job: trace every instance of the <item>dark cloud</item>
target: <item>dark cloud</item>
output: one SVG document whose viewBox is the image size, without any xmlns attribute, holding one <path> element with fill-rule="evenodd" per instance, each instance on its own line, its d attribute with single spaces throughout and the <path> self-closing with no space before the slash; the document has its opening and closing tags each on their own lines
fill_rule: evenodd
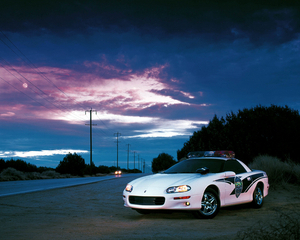
<svg viewBox="0 0 300 240">
<path fill-rule="evenodd" d="M 121 1 L 117 0 L 103 1 L 86 1 L 82 0 L 72 1 L 12 1 L 8 0 L 1 3 L 0 12 L 1 19 L 0 24 L 0 31 L 21 32 L 28 34 L 33 33 L 37 34 L 54 33 L 63 36 L 92 33 L 97 29 L 109 31 L 127 32 L 133 30 L 138 31 L 140 35 L 151 34 L 161 39 L 173 37 L 201 36 L 216 41 L 233 40 L 241 38 L 248 38 L 257 45 L 266 42 L 280 43 L 294 39 L 300 28 L 299 2 L 290 0 L 282 1 L 278 0 L 268 1 L 255 0 L 251 1 L 222 0 L 212 1 L 144 0 Z"/>
</svg>

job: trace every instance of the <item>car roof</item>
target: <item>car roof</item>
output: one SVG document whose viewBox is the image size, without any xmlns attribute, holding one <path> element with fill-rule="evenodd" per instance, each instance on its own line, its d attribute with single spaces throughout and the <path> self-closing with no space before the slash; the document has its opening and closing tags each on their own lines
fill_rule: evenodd
<svg viewBox="0 0 300 240">
<path fill-rule="evenodd" d="M 217 160 L 215 159 L 220 160 L 226 161 L 229 160 L 237 160 L 235 158 L 231 158 L 217 157 L 190 157 L 192 158 L 188 158 L 184 160 L 200 159 L 212 159 Z"/>
<path fill-rule="evenodd" d="M 216 151 L 199 151 L 191 152 L 187 154 L 187 158 L 203 157 L 205 158 L 210 157 L 227 158 L 235 158 L 235 153 L 233 151 L 229 150 L 218 150 Z"/>
</svg>

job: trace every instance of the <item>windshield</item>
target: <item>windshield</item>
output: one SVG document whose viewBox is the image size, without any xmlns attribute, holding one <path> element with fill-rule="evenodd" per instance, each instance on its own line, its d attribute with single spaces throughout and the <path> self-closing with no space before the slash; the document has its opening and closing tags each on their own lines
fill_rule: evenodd
<svg viewBox="0 0 300 240">
<path fill-rule="evenodd" d="M 197 169 L 204 167 L 206 167 L 208 168 L 210 173 L 216 173 L 220 172 L 223 168 L 224 160 L 216 159 L 187 159 L 189 160 L 185 160 L 174 165 L 165 171 L 163 172 L 166 173 L 195 173 Z"/>
</svg>

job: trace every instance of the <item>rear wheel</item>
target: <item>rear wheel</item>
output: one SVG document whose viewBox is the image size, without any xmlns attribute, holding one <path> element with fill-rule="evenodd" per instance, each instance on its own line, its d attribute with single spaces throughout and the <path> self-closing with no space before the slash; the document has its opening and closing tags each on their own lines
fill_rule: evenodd
<svg viewBox="0 0 300 240">
<path fill-rule="evenodd" d="M 220 208 L 220 201 L 218 195 L 215 190 L 211 189 L 207 189 L 204 193 L 201 203 L 201 209 L 196 211 L 193 213 L 196 218 L 202 218 L 209 219 L 214 218 L 217 214 Z"/>
<path fill-rule="evenodd" d="M 252 205 L 256 208 L 260 208 L 262 207 L 264 198 L 263 193 L 263 186 L 262 184 L 258 184 L 255 189 L 253 193 L 253 200 Z"/>
</svg>

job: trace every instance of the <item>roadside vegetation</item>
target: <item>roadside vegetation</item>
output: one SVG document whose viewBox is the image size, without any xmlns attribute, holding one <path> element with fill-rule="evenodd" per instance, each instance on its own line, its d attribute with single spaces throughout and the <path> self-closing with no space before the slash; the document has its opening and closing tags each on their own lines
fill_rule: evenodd
<svg viewBox="0 0 300 240">
<path fill-rule="evenodd" d="M 85 164 L 84 159 L 80 155 L 68 153 L 64 158 L 59 164 L 56 168 L 42 167 L 38 167 L 34 165 L 19 159 L 17 160 L 8 160 L 0 159 L 0 181 L 28 180 L 41 179 L 66 178 L 76 177 L 93 176 L 100 176 L 109 174 L 113 173 L 117 170 L 120 170 L 124 173 L 140 173 L 141 171 L 137 169 L 121 169 L 114 166 L 109 167 L 107 166 L 101 165 L 97 167 L 93 164 L 91 165 Z"/>
<path fill-rule="evenodd" d="M 300 143 L 300 116 L 298 111 L 291 109 L 287 106 L 283 107 L 273 105 L 266 107 L 260 105 L 253 108 L 240 110 L 236 113 L 231 112 L 224 117 L 219 118 L 215 115 L 207 126 L 203 126 L 200 130 L 194 132 L 190 138 L 181 149 L 177 151 L 177 160 L 185 158 L 189 152 L 196 151 L 221 150 L 233 150 L 237 158 L 249 165 L 256 156 L 263 155 L 275 156 L 280 159 L 288 159 L 293 162 L 300 164 L 299 152 L 298 150 Z"/>
<path fill-rule="evenodd" d="M 9 167 L 9 168 L 4 169 L 0 174 L 0 181 L 8 181 L 25 180 L 44 179 L 64 178 L 69 178 L 73 176 L 69 174 L 61 174 L 57 172 L 54 170 L 48 170 L 41 172 L 25 172 L 17 170 L 14 168 Z"/>
<path fill-rule="evenodd" d="M 262 170 L 266 172 L 268 176 L 270 187 L 271 188 L 275 189 L 276 188 L 281 187 L 287 184 L 291 184 L 300 185 L 300 164 L 298 164 L 288 159 L 284 161 L 280 160 L 279 158 L 266 155 L 261 155 L 255 158 L 254 158 L 253 162 L 249 164 L 250 169 L 255 169 Z"/>
</svg>

